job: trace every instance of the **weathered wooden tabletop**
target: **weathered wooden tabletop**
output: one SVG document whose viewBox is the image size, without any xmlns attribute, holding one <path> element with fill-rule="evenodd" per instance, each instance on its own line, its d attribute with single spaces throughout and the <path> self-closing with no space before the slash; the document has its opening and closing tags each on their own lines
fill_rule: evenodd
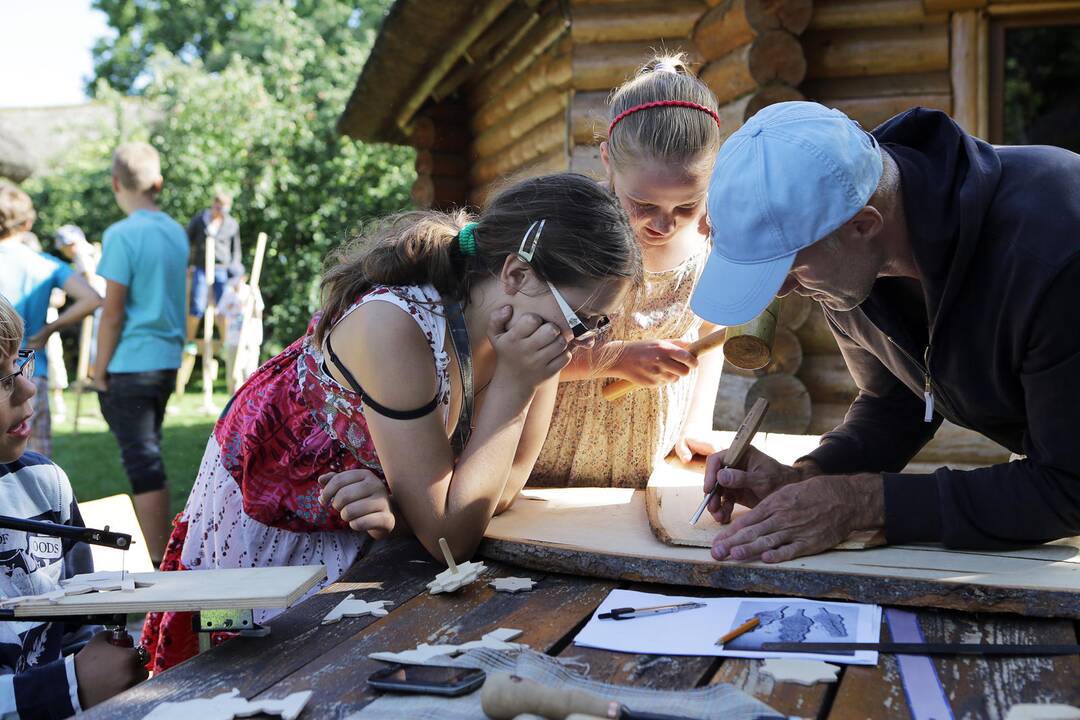
<svg viewBox="0 0 1080 720">
<path fill-rule="evenodd" d="M 776 682 L 760 672 L 760 660 L 630 655 L 578 647 L 571 642 L 576 632 L 610 590 L 623 587 L 678 594 L 707 595 L 699 589 L 656 587 L 556 574 L 543 575 L 492 562 L 484 579 L 455 594 L 431 596 L 424 586 L 440 568 L 414 540 L 399 539 L 377 544 L 338 583 L 379 583 L 382 589 L 352 590 L 362 598 L 394 601 L 389 616 L 352 618 L 324 627 L 319 620 L 351 590 L 332 586 L 274 619 L 268 637 L 235 639 L 198 656 L 87 712 L 85 718 L 141 718 L 161 701 L 208 697 L 237 687 L 244 698 L 279 697 L 302 689 L 315 691 L 301 718 L 340 718 L 360 709 L 374 698 L 365 681 L 382 664 L 367 657 L 370 652 L 405 650 L 423 642 L 466 642 L 500 626 L 523 629 L 519 642 L 561 658 L 570 658 L 593 679 L 665 689 L 690 688 L 718 682 L 732 683 L 783 713 L 799 717 L 846 718 L 911 718 L 894 656 L 881 654 L 877 667 L 845 666 L 837 684 L 806 686 Z M 940 680 L 956 718 L 1001 718 L 1016 703 L 1065 703 L 1080 706 L 1080 656 L 989 659 L 970 657 L 934 659 Z M 1072 621 L 926 610 L 917 612 L 926 642 L 1076 643 L 1078 630 Z M 486 583 L 491 577 L 525 574 L 539 581 L 533 591 L 519 594 L 497 593 Z"/>
</svg>

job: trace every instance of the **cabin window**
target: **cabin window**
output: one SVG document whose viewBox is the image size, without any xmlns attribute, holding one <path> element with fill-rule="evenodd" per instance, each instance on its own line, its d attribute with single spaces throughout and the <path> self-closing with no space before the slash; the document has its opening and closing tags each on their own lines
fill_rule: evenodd
<svg viewBox="0 0 1080 720">
<path fill-rule="evenodd" d="M 1067 17 L 1048 17 L 1019 19 L 994 23 L 991 29 L 991 46 L 990 139 L 994 142 L 1008 144 L 1041 144 L 1060 146 L 1080 153 L 1080 14 Z"/>
</svg>

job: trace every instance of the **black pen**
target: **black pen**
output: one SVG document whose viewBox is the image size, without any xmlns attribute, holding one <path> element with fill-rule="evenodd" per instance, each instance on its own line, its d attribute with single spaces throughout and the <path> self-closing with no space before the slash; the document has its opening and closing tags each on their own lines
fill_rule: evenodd
<svg viewBox="0 0 1080 720">
<path fill-rule="evenodd" d="M 607 612 L 598 615 L 597 619 L 604 619 L 623 620 L 650 615 L 671 613 L 705 607 L 706 603 L 696 602 L 681 603 L 653 606 L 641 608 L 614 608 Z"/>
</svg>

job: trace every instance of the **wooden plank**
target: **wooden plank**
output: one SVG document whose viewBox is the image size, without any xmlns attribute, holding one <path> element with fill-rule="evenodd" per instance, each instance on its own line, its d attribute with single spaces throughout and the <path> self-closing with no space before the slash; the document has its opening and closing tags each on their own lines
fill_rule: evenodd
<svg viewBox="0 0 1080 720">
<path fill-rule="evenodd" d="M 622 579 L 754 592 L 836 598 L 866 602 L 1000 612 L 1015 612 L 1036 616 L 1080 618 L 1080 538 L 1011 552 L 954 552 L 935 546 L 892 546 L 851 552 L 833 551 L 776 564 L 715 562 L 706 549 L 664 545 L 650 533 L 642 492 L 618 488 L 527 489 L 511 509 L 492 520 L 481 548 L 482 555 L 536 569 Z"/>
<path fill-rule="evenodd" d="M 263 695 L 277 697 L 301 690 L 315 690 L 315 695 L 305 711 L 312 717 L 334 719 L 355 712 L 375 698 L 362 680 L 384 664 L 368 658 L 369 653 L 386 650 L 397 651 L 413 647 L 420 643 L 462 642 L 475 639 L 499 627 L 521 628 L 524 634 L 515 641 L 545 652 L 559 644 L 597 606 L 613 587 L 613 583 L 559 575 L 542 577 L 532 592 L 519 594 L 497 593 L 488 586 L 486 580 L 496 576 L 521 575 L 520 569 L 497 566 L 484 579 L 452 595 L 419 595 L 369 627 L 275 684 Z M 342 683 L 344 677 L 351 678 L 350 682 Z"/>
<path fill-rule="evenodd" d="M 651 41 L 639 42 L 621 42 L 574 45 L 572 61 L 573 86 L 576 90 L 589 91 L 607 91 L 633 77 L 639 68 L 660 48 L 672 53 L 686 52 L 689 65 L 698 65 L 702 60 L 688 38 L 657 38 Z"/>
<path fill-rule="evenodd" d="M 645 41 L 662 37 L 688 37 L 695 24 L 707 8 L 700 0 L 670 0 L 662 3 L 648 2 L 611 7 L 595 6 L 573 7 L 571 14 L 571 36 L 576 43 L 635 41 Z"/>
<path fill-rule="evenodd" d="M 988 107 L 989 81 L 988 32 L 987 21 L 980 11 L 966 11 L 952 14 L 951 45 L 952 116 L 967 132 L 983 138 L 987 137 L 989 124 Z"/>
<path fill-rule="evenodd" d="M 716 535 L 723 527 L 708 512 L 704 513 L 696 525 L 690 525 L 689 521 L 702 500 L 703 478 L 705 467 L 705 458 L 698 458 L 688 464 L 674 457 L 669 457 L 666 461 L 657 465 L 649 479 L 645 492 L 647 513 L 651 529 L 656 538 L 669 545 L 710 548 Z M 789 436 L 773 434 L 758 445 L 759 449 L 787 465 L 817 446 L 817 438 L 810 436 Z M 859 550 L 884 544 L 884 533 L 873 531 L 854 532 L 843 542 L 835 547 L 839 550 Z M 750 511 L 747 507 L 736 504 L 732 519 Z"/>
<path fill-rule="evenodd" d="M 944 691 L 956 717 L 1003 718 L 1012 705 L 1020 703 L 1053 703 L 1080 704 L 1080 659 L 1074 656 L 1009 658 L 935 657 L 933 662 Z M 921 611 L 917 613 L 926 642 L 1047 643 L 1075 643 L 1076 636 L 1071 623 L 1059 620 L 1038 620 L 1013 616 L 980 616 L 943 612 Z M 911 717 L 895 655 L 881 654 L 877 667 L 853 666 L 846 668 L 829 716 L 838 718 L 887 717 L 901 720 Z M 883 619 L 882 636 L 884 640 L 892 639 Z"/>
<path fill-rule="evenodd" d="M 67 596 L 55 602 L 41 600 L 23 602 L 13 608 L 15 617 L 32 617 L 44 615 L 59 615 L 125 613 L 142 613 L 152 611 L 195 611 L 205 609 L 287 608 L 326 576 L 325 565 L 288 567 L 223 569 L 168 572 L 129 573 L 138 583 L 149 583 L 130 592 L 109 592 Z"/>
<path fill-rule="evenodd" d="M 728 683 L 763 702 L 784 715 L 791 717 L 810 718 L 820 717 L 830 694 L 832 686 L 825 683 L 819 683 L 809 686 L 791 682 L 778 682 L 771 675 L 761 672 L 764 661 L 756 659 L 725 658 L 718 669 L 709 680 L 709 684 Z"/>
<path fill-rule="evenodd" d="M 949 27 L 943 24 L 933 25 L 813 32 L 802 36 L 808 65 L 807 78 L 830 78 L 948 71 L 949 67 Z"/>
<path fill-rule="evenodd" d="M 818 80 L 809 80 L 800 85 L 800 90 L 810 99 L 816 100 L 825 96 L 834 100 L 865 98 L 878 98 L 899 95 L 948 95 L 952 87 L 949 72 L 932 72 L 901 75 L 886 75 Z M 789 297 L 801 297 L 792 293 Z M 832 349 L 835 353 L 835 341 Z"/>
<path fill-rule="evenodd" d="M 948 14 L 944 12 L 927 13 L 921 0 L 817 0 L 814 4 L 810 25 L 810 30 L 853 29 L 867 27 L 892 27 L 900 25 L 938 24 L 948 22 Z"/>
<path fill-rule="evenodd" d="M 89 720 L 135 720 L 143 717 L 159 703 L 210 696 L 236 688 L 246 697 L 252 697 L 357 633 L 378 619 L 373 617 L 345 619 L 335 624 L 322 626 L 319 620 L 343 598 L 342 593 L 323 591 L 278 616 L 269 623 L 271 634 L 260 638 L 237 638 L 197 656 L 93 708 L 84 715 Z M 396 607 L 426 589 L 425 585 L 441 568 L 414 539 L 402 539 L 381 543 L 344 573 L 339 582 L 376 583 L 383 587 L 372 597 L 393 601 Z M 274 662 L 264 662 L 268 656 L 274 656 Z"/>
<path fill-rule="evenodd" d="M 821 98 L 820 103 L 838 109 L 867 128 L 874 128 L 895 115 L 915 107 L 924 107 L 949 112 L 951 108 L 951 96 L 947 94 L 922 95 L 875 98 L 841 99 Z"/>
</svg>

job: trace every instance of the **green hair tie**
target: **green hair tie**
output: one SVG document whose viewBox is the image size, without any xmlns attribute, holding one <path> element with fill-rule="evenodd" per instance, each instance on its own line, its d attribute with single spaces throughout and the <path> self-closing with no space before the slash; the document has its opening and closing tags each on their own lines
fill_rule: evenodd
<svg viewBox="0 0 1080 720">
<path fill-rule="evenodd" d="M 475 237 L 475 229 L 479 223 L 476 222 L 469 222 L 460 229 L 457 238 L 458 245 L 463 255 L 468 256 L 475 256 L 477 253 L 477 249 Z"/>
</svg>

